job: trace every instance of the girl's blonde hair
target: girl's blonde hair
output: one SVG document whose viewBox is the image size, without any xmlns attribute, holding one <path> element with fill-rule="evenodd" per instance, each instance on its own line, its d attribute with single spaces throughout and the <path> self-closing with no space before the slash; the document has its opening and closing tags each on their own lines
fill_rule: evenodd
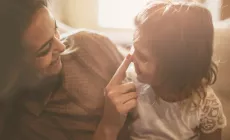
<svg viewBox="0 0 230 140">
<path fill-rule="evenodd" d="M 190 96 L 194 93 L 198 95 L 201 99 L 205 98 L 207 86 L 215 83 L 216 79 L 217 67 L 212 60 L 213 50 L 213 27 L 212 18 L 210 12 L 205 8 L 196 3 L 155 2 L 150 2 L 138 13 L 135 19 L 135 24 L 139 34 L 139 38 L 143 38 L 141 43 L 151 49 L 153 54 L 156 58 L 159 65 L 157 68 L 157 73 L 164 84 L 168 86 L 173 92 L 179 96 Z"/>
</svg>

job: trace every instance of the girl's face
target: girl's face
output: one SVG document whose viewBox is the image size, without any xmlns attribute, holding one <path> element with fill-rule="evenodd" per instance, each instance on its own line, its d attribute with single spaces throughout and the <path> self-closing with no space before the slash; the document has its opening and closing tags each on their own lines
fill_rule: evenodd
<svg viewBox="0 0 230 140">
<path fill-rule="evenodd" d="M 133 61 L 135 66 L 135 70 L 137 74 L 137 78 L 140 82 L 149 84 L 153 85 L 157 84 L 156 75 L 155 76 L 156 70 L 156 60 L 153 55 L 152 49 L 150 48 L 149 47 L 148 42 L 144 36 L 140 34 L 140 33 L 137 29 L 134 34 L 133 48 L 134 50 L 133 57 Z"/>
</svg>

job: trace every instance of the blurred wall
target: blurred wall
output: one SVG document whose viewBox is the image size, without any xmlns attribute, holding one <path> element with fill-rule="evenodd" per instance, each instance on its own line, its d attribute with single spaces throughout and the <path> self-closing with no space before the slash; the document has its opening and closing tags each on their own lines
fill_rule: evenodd
<svg viewBox="0 0 230 140">
<path fill-rule="evenodd" d="M 230 0 L 222 0 L 222 4 L 221 13 L 221 19 L 225 19 L 230 18 Z"/>
<path fill-rule="evenodd" d="M 100 0 L 51 0 L 52 4 L 51 3 L 51 7 L 56 18 L 60 20 L 64 23 L 69 25 L 75 28 L 85 28 L 99 31 L 103 32 L 112 39 L 117 42 L 122 43 L 126 43 L 131 41 L 133 32 L 131 29 L 118 29 L 104 28 L 99 26 L 98 23 L 97 16 L 98 18 L 98 10 L 99 6 L 98 1 Z M 218 21 L 220 18 L 220 0 L 204 0 L 205 5 L 210 9 L 213 9 L 211 10 L 213 17 L 214 21 Z"/>
</svg>

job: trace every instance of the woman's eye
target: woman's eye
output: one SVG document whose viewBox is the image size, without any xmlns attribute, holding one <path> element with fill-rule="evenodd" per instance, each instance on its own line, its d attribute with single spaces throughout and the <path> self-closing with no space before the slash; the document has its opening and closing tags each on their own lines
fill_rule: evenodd
<svg viewBox="0 0 230 140">
<path fill-rule="evenodd" d="M 42 57 L 46 55 L 50 52 L 52 44 L 52 41 L 47 44 L 47 47 L 44 48 L 44 49 L 37 53 L 37 57 Z"/>
</svg>

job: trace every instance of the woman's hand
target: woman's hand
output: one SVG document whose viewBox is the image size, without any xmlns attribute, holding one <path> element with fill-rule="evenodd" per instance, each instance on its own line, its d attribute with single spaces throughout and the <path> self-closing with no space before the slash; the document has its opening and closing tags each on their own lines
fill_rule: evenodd
<svg viewBox="0 0 230 140">
<path fill-rule="evenodd" d="M 105 134 L 103 135 L 108 135 L 108 137 L 104 138 L 99 138 L 102 140 L 104 139 L 115 140 L 120 130 L 123 126 L 127 115 L 130 110 L 136 107 L 137 103 L 137 97 L 136 88 L 134 84 L 132 83 L 126 83 L 122 84 L 122 82 L 125 78 L 126 74 L 126 71 L 129 65 L 132 61 L 131 55 L 128 55 L 122 63 L 118 69 L 105 89 L 105 100 L 104 111 L 102 119 L 99 125 L 98 129 L 104 129 Z"/>
</svg>

